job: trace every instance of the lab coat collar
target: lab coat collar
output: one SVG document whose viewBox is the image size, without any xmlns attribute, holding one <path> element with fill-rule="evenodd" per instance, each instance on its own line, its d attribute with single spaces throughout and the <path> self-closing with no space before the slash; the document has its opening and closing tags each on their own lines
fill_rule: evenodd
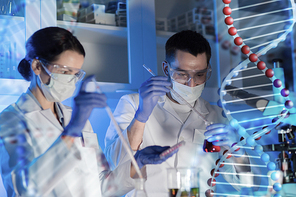
<svg viewBox="0 0 296 197">
<path fill-rule="evenodd" d="M 160 97 L 158 102 L 161 107 L 162 107 L 175 117 L 177 119 L 181 122 L 182 122 L 177 114 L 171 106 L 167 101 L 168 97 L 165 95 Z M 194 107 L 197 111 L 203 115 L 205 115 L 209 114 L 209 110 L 206 107 L 206 102 L 203 98 L 199 97 L 199 98 L 196 102 L 194 106 Z M 195 112 L 191 112 L 190 116 L 189 117 L 192 116 L 193 113 L 198 117 L 198 113 L 197 115 Z M 190 118 L 186 119 L 188 120 Z"/>
<path fill-rule="evenodd" d="M 158 101 L 158 104 L 175 118 L 182 124 L 183 124 L 182 120 L 180 119 L 178 115 L 168 101 L 169 98 L 165 95 L 166 96 L 161 96 Z"/>
<path fill-rule="evenodd" d="M 28 88 L 27 93 L 23 93 L 16 103 L 17 107 L 23 112 L 23 114 L 33 113 L 38 111 L 39 112 L 53 124 L 58 128 L 58 129 L 63 130 L 63 128 L 54 115 L 49 108 L 45 110 L 43 109 L 38 101 Z M 66 125 L 69 123 L 71 115 L 72 110 L 68 108 L 65 107 L 62 103 L 58 102 L 55 103 L 56 106 L 54 106 L 60 109 L 64 119 L 64 125 Z"/>
</svg>

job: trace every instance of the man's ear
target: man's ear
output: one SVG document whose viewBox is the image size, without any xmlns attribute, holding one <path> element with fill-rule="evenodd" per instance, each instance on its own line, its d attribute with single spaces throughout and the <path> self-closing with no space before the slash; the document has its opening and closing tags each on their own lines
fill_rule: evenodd
<svg viewBox="0 0 296 197">
<path fill-rule="evenodd" d="M 162 63 L 162 67 L 163 73 L 166 75 L 164 76 L 169 76 L 169 73 L 168 68 L 169 70 L 168 62 L 167 61 L 163 61 Z"/>
<path fill-rule="evenodd" d="M 31 64 L 31 67 L 33 71 L 36 75 L 39 75 L 41 72 L 41 63 L 36 59 L 34 59 Z"/>
</svg>

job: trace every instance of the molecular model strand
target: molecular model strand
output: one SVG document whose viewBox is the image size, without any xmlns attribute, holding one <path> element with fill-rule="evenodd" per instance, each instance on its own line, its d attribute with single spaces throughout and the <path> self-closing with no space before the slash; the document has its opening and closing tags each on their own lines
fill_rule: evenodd
<svg viewBox="0 0 296 197">
<path fill-rule="evenodd" d="M 245 1 L 229 0 L 222 0 L 225 5 L 222 11 L 225 16 L 225 23 L 228 28 L 228 34 L 233 37 L 234 44 L 240 47 L 242 54 L 247 55 L 246 59 L 233 69 L 230 72 L 223 81 L 218 93 L 220 97 L 217 105 L 223 109 L 223 115 L 230 121 L 230 125 L 237 130 L 242 139 L 238 142 L 233 144 L 231 148 L 223 152 L 223 156 L 216 161 L 216 167 L 210 172 L 211 177 L 208 181 L 208 185 L 213 187 L 206 192 L 207 196 L 221 195 L 227 196 L 228 194 L 214 192 L 214 186 L 222 183 L 216 182 L 214 178 L 222 174 L 223 165 L 235 165 L 227 161 L 232 157 L 247 157 L 250 159 L 257 160 L 258 165 L 249 164 L 250 167 L 265 168 L 269 171 L 274 171 L 276 167 L 275 163 L 270 161 L 270 157 L 256 141 L 260 140 L 263 135 L 267 135 L 281 122 L 288 118 L 289 114 L 293 107 L 293 103 L 289 98 L 289 91 L 284 87 L 284 83 L 276 77 L 274 71 L 266 66 L 265 62 L 258 58 L 265 54 L 271 49 L 277 47 L 280 42 L 285 40 L 288 34 L 292 31 L 295 21 L 295 3 L 291 0 L 284 1 L 274 0 L 266 1 L 258 0 L 257 3 Z M 268 190 L 272 189 L 278 192 L 281 190 L 281 184 L 277 182 L 272 185 L 253 185 L 241 183 L 236 185 L 240 188 L 241 195 L 243 188 L 254 188 L 263 187 Z M 271 179 L 276 182 L 279 176 L 272 172 L 271 175 L 255 174 L 250 176 L 266 177 Z M 237 151 L 241 149 L 247 152 L 251 151 L 253 154 L 238 155 Z M 281 95 L 276 95 L 271 91 L 267 91 L 273 88 L 277 88 Z M 272 102 L 275 96 L 281 96 L 281 102 Z M 234 173 L 233 176 L 246 176 L 248 175 Z M 278 17 L 271 17 L 276 13 Z M 260 10 L 260 12 L 252 12 L 255 10 Z M 261 91 L 262 88 L 268 90 L 266 91 Z M 237 183 L 230 183 L 229 184 L 234 185 Z M 278 193 L 274 196 L 280 196 Z"/>
</svg>

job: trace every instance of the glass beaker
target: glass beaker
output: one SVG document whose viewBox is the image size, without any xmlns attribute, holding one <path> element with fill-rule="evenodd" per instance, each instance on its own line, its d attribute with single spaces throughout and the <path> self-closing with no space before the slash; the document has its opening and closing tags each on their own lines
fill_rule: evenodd
<svg viewBox="0 0 296 197">
<path fill-rule="evenodd" d="M 200 169 L 199 168 L 195 168 L 191 167 L 193 168 L 168 168 L 167 171 L 167 180 L 169 193 L 169 197 L 198 197 L 200 196 L 199 191 L 199 173 Z"/>
<path fill-rule="evenodd" d="M 133 197 L 147 197 L 147 194 L 145 190 L 145 179 L 141 178 L 137 178 L 139 179 L 135 179 L 135 191 L 132 196 Z"/>
</svg>

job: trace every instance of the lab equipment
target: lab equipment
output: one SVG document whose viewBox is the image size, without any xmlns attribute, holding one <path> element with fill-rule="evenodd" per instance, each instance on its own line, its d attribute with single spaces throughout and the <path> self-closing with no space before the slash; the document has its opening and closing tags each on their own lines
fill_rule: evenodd
<svg viewBox="0 0 296 197">
<path fill-rule="evenodd" d="M 107 105 L 106 104 L 105 109 L 106 111 L 111 120 L 114 125 L 118 135 L 120 139 L 123 144 L 124 147 L 128 154 L 135 169 L 139 177 L 139 178 L 143 178 L 143 176 L 140 170 L 139 165 L 138 165 L 128 144 L 124 138 L 124 137 L 118 124 L 115 119 L 109 106 Z M 102 92 L 94 77 L 91 78 L 91 79 L 94 83 L 96 90 L 98 93 L 102 93 Z"/>
<path fill-rule="evenodd" d="M 56 76 L 53 74 L 64 74 L 68 76 L 68 83 L 74 80 L 76 82 L 81 81 L 84 77 L 86 73 L 82 69 L 74 68 L 62 65 L 52 64 L 43 59 L 37 57 L 36 59 L 38 59 L 42 66 L 44 68 L 48 75 L 54 78 Z M 59 79 L 57 78 L 56 78 L 57 80 Z"/>
<path fill-rule="evenodd" d="M 166 87 L 172 92 L 184 103 L 192 110 L 205 122 L 206 126 L 212 124 L 206 120 L 206 118 L 193 107 L 182 97 L 175 91 L 169 86 Z M 148 68 L 144 63 L 143 66 L 152 76 L 156 76 L 150 68 Z"/>
<path fill-rule="evenodd" d="M 178 149 L 186 144 L 185 141 L 182 141 L 174 145 L 168 149 L 164 151 L 160 154 L 160 158 L 163 158 L 172 153 L 178 150 Z"/>
<path fill-rule="evenodd" d="M 220 152 L 221 148 L 220 146 L 217 146 L 212 143 L 214 142 L 209 142 L 206 138 L 204 141 L 203 147 L 203 151 L 206 152 Z"/>
<path fill-rule="evenodd" d="M 169 192 L 169 197 L 195 197 L 199 197 L 200 194 L 199 189 L 199 175 L 200 169 L 198 168 L 185 168 L 179 167 L 181 168 L 168 168 L 167 171 L 167 185 Z"/>
<path fill-rule="evenodd" d="M 79 137 L 81 136 L 81 132 L 93 109 L 95 108 L 99 108 L 106 107 L 107 105 L 106 101 L 107 99 L 105 95 L 101 94 L 96 94 L 85 92 L 86 87 L 87 83 L 93 80 L 94 76 L 88 76 L 82 83 L 78 94 L 74 99 L 74 103 L 71 120 L 69 124 L 65 127 L 63 134 L 63 135 L 67 135 L 75 137 Z"/>
<path fill-rule="evenodd" d="M 172 69 L 170 65 L 169 67 L 170 71 L 170 75 L 172 79 L 173 79 L 179 83 L 183 84 L 188 83 L 191 79 L 193 80 L 195 84 L 201 84 L 205 82 L 210 78 L 212 70 L 211 67 L 210 63 L 206 69 L 197 71 L 198 70 L 177 70 L 173 68 Z M 192 76 L 194 77 L 191 77 Z"/>
<path fill-rule="evenodd" d="M 145 179 L 135 179 L 135 191 L 132 196 L 133 197 L 147 197 L 147 194 L 145 188 Z"/>
<path fill-rule="evenodd" d="M 176 148 L 175 151 L 171 151 L 171 152 L 162 157 L 160 157 L 160 154 L 165 151 L 171 148 L 168 146 L 163 147 L 159 146 L 148 146 L 141 150 L 138 150 L 135 155 L 134 157 L 138 164 L 140 169 L 145 165 L 148 164 L 159 164 L 163 162 L 177 152 Z"/>
</svg>

